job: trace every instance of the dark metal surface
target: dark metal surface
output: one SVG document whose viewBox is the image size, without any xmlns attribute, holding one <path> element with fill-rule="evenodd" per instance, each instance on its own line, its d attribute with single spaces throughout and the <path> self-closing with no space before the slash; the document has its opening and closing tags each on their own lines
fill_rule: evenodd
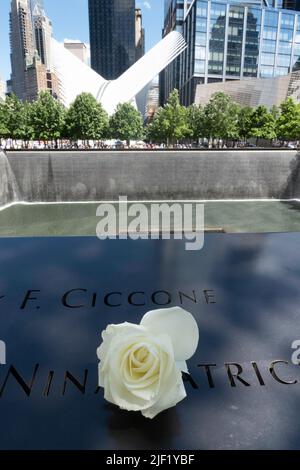
<svg viewBox="0 0 300 470">
<path fill-rule="evenodd" d="M 291 343 L 300 336 L 300 234 L 240 235 L 208 234 L 204 250 L 197 252 L 186 252 L 181 241 L 115 241 L 101 242 L 93 238 L 29 239 L 2 239 L 0 243 L 0 338 L 7 344 L 7 365 L 0 365 L 0 449 L 291 449 L 300 448 L 299 410 L 300 406 L 300 383 L 286 384 L 279 381 L 300 381 L 300 368 L 291 364 Z M 100 341 L 100 333 L 108 323 L 139 322 L 143 313 L 171 300 L 170 305 L 181 305 L 195 315 L 200 329 L 200 345 L 189 366 L 193 381 L 186 381 L 187 399 L 176 407 L 163 413 L 152 422 L 138 414 L 120 411 L 104 401 L 102 390 L 97 392 L 97 364 L 96 349 Z M 229 363 L 238 363 L 243 369 L 241 376 L 248 385 L 230 377 L 228 367 L 234 372 L 237 366 L 225 366 Z M 81 288 L 88 292 L 79 291 L 66 298 L 68 304 L 83 305 L 80 309 L 63 306 L 63 296 L 67 291 Z M 214 389 L 210 387 L 205 369 L 198 364 L 217 364 L 211 368 Z M 23 303 L 28 290 L 40 290 L 30 295 L 38 299 Z M 271 366 L 274 360 L 286 360 L 288 364 L 281 363 Z M 93 307 L 93 293 L 97 293 L 97 304 Z M 131 305 L 146 302 L 145 307 Z M 107 304 L 122 304 L 115 308 Z M 251 361 L 257 362 L 256 370 Z"/>
</svg>

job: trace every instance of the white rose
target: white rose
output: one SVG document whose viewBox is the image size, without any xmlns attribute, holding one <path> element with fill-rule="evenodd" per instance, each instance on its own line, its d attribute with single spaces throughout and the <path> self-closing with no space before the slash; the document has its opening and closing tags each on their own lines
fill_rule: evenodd
<svg viewBox="0 0 300 470">
<path fill-rule="evenodd" d="M 187 366 L 185 361 L 192 357 L 198 347 L 199 335 L 197 323 L 191 314 L 179 307 L 163 309 L 148 312 L 143 318 L 140 325 L 125 323 L 117 325 L 110 325 L 102 334 L 103 341 L 97 352 L 99 360 L 99 385 L 104 388 L 104 396 L 107 401 L 117 405 L 122 409 L 133 411 L 141 411 L 146 418 L 153 418 L 164 410 L 174 406 L 186 397 L 186 393 L 182 378 L 182 371 L 187 372 Z"/>
</svg>

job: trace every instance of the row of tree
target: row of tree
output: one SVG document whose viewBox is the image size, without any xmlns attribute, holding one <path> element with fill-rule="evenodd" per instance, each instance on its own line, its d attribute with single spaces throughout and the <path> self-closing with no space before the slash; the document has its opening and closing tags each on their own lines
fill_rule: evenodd
<svg viewBox="0 0 300 470">
<path fill-rule="evenodd" d="M 244 141 L 252 137 L 256 139 L 290 141 L 300 140 L 300 104 L 294 102 L 292 98 L 288 98 L 280 107 L 273 106 L 271 110 L 264 106 L 253 108 L 249 106 L 241 106 L 234 102 L 230 96 L 220 92 L 213 95 L 207 105 L 203 106 L 194 105 L 187 107 L 180 106 L 177 90 L 170 94 L 168 103 L 164 107 L 159 109 L 153 121 L 148 128 L 148 137 L 157 141 L 191 139 L 196 140 L 200 138 L 215 139 L 229 142 Z"/>
<path fill-rule="evenodd" d="M 289 98 L 278 107 L 274 107 L 269 111 L 265 106 L 251 107 L 238 105 L 227 95 L 223 93 L 216 93 L 205 106 L 194 105 L 187 107 L 180 105 L 178 91 L 174 90 L 170 95 L 168 102 L 164 107 L 159 108 L 154 118 L 150 124 L 144 126 L 141 114 L 131 104 L 125 103 L 118 106 L 113 116 L 109 117 L 103 108 L 92 95 L 85 93 L 79 95 L 69 109 L 65 108 L 47 92 L 42 92 L 36 101 L 23 103 L 14 95 L 7 97 L 5 101 L 0 103 L 0 138 L 21 139 L 25 141 L 36 140 L 46 141 L 67 138 L 71 140 L 102 140 L 106 139 L 135 140 L 144 139 L 158 143 L 166 142 L 171 143 L 190 140 L 194 141 L 201 138 L 214 139 L 230 142 L 245 141 L 251 137 L 258 139 L 289 141 L 300 140 L 300 105 Z"/>
<path fill-rule="evenodd" d="M 100 140 L 110 138 L 125 140 L 137 139 L 141 137 L 144 131 L 142 118 L 139 112 L 130 104 L 119 105 L 114 115 L 109 118 L 106 112 L 93 96 L 88 93 L 83 93 L 77 97 L 73 104 L 67 109 L 47 92 L 41 92 L 37 100 L 31 103 L 27 102 L 23 103 L 14 95 L 7 97 L 5 101 L 0 102 L 0 138 L 28 141 L 32 140 L 47 141 L 67 138 L 73 140 Z"/>
</svg>

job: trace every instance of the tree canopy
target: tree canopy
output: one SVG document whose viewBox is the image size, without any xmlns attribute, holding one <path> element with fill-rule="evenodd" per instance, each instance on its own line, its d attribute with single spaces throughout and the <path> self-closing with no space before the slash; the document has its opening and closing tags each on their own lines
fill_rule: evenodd
<svg viewBox="0 0 300 470">
<path fill-rule="evenodd" d="M 251 137 L 272 141 L 276 139 L 283 141 L 300 140 L 300 104 L 295 102 L 292 98 L 288 98 L 279 107 L 273 106 L 270 110 L 265 106 L 252 107 L 239 105 L 229 96 L 220 92 L 214 94 L 206 105 L 194 105 L 187 107 L 181 105 L 178 91 L 174 90 L 170 95 L 166 105 L 158 109 L 151 123 L 144 127 L 141 113 L 130 103 L 119 104 L 114 114 L 109 118 L 106 112 L 93 96 L 88 93 L 83 93 L 77 97 L 68 110 L 47 92 L 42 92 L 36 101 L 23 103 L 14 95 L 8 96 L 5 101 L 0 101 L 0 138 L 26 141 L 33 140 L 51 141 L 66 138 L 73 140 L 103 140 L 107 138 L 125 140 L 138 140 L 146 136 L 149 141 L 162 143 L 173 144 L 183 141 L 197 141 L 204 138 L 209 140 L 234 141 L 241 140 L 245 142 Z"/>
<path fill-rule="evenodd" d="M 294 102 L 292 98 L 288 98 L 285 102 L 282 103 L 280 107 L 280 112 L 276 124 L 276 132 L 278 136 L 281 140 L 296 140 L 300 139 L 300 105 Z"/>
<path fill-rule="evenodd" d="M 162 108 L 159 109 L 153 121 L 149 126 L 148 137 L 156 141 L 162 141 L 166 139 L 168 143 L 173 143 L 190 136 L 191 132 L 189 125 L 187 108 L 181 105 L 179 99 L 179 94 L 178 90 L 174 90 L 170 95 L 166 105 Z"/>
<path fill-rule="evenodd" d="M 71 105 L 67 112 L 65 121 L 65 134 L 72 139 L 93 140 L 99 140 L 106 137 L 108 126 L 108 117 L 106 112 L 93 96 L 89 93 L 81 93 Z"/>
<path fill-rule="evenodd" d="M 38 140 L 55 140 L 60 138 L 63 132 L 65 124 L 66 114 L 65 108 L 58 101 L 54 99 L 49 92 L 45 91 L 46 92 L 41 92 L 37 100 L 32 103 L 28 112 L 34 138 Z"/>
<path fill-rule="evenodd" d="M 126 140 L 128 142 L 131 140 L 140 140 L 143 136 L 143 122 L 141 114 L 135 108 L 132 104 L 128 103 L 118 104 L 116 111 L 111 117 L 109 121 L 109 132 L 111 137 L 122 140 L 122 141 Z"/>
<path fill-rule="evenodd" d="M 238 125 L 239 107 L 227 94 L 220 92 L 216 92 L 211 98 L 205 108 L 205 121 L 206 123 L 204 133 L 205 131 L 205 137 L 210 138 L 214 138 L 228 140 L 226 139 L 234 140 L 238 138 Z"/>
</svg>

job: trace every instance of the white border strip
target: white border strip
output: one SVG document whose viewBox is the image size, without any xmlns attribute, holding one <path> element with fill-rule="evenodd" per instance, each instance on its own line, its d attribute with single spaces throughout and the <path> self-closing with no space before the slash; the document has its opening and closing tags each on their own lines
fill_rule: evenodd
<svg viewBox="0 0 300 470">
<path fill-rule="evenodd" d="M 291 199 L 274 199 L 261 198 L 259 199 L 213 199 L 207 200 L 203 199 L 195 200 L 191 199 L 175 200 L 128 200 L 127 202 L 116 200 L 88 201 L 67 201 L 39 202 L 28 202 L 24 201 L 14 202 L 0 207 L 0 212 L 8 209 L 14 206 L 36 206 L 63 205 L 87 205 L 94 204 L 92 205 L 101 204 L 154 204 L 161 203 L 159 204 L 167 203 L 171 204 L 180 203 L 190 203 L 195 204 L 200 203 L 207 204 L 212 203 L 245 202 L 243 203 L 252 202 L 279 202 L 283 203 L 294 202 L 300 202 L 300 199 L 295 198 Z"/>
</svg>

